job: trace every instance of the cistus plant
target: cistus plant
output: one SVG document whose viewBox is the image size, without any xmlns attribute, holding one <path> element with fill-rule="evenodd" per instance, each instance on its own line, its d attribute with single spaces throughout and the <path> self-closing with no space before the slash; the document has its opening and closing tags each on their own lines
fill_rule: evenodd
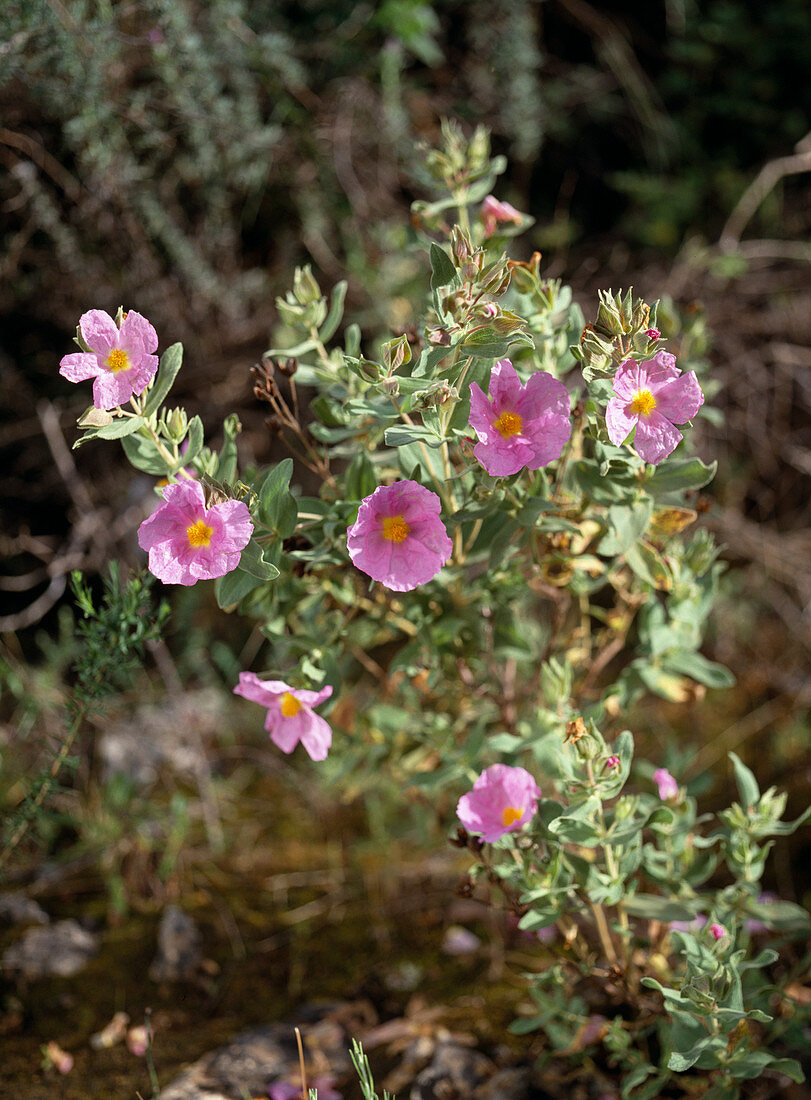
<svg viewBox="0 0 811 1100">
<path fill-rule="evenodd" d="M 266 729 L 281 752 L 304 751 L 353 790 L 372 793 L 386 775 L 407 805 L 419 797 L 448 823 L 457 798 L 460 824 L 454 842 L 474 856 L 466 891 L 487 882 L 517 917 L 521 933 L 545 940 L 544 969 L 527 977 L 533 1009 L 522 1009 L 514 1030 L 544 1032 L 546 1057 L 565 1056 L 605 1081 L 605 1094 L 637 1100 L 666 1094 L 734 1098 L 749 1077 L 802 1080 L 799 1064 L 784 1054 L 803 1041 L 792 940 L 807 927 L 805 911 L 789 902 L 763 898 L 760 882 L 771 839 L 797 827 L 780 821 L 785 801 L 772 790 L 762 795 L 751 772 L 733 756 L 741 800 L 713 823 L 661 761 L 632 763 L 634 739 L 625 725 L 630 708 L 648 692 L 674 703 L 689 700 L 698 686 L 729 687 L 731 674 L 699 651 L 722 569 L 711 535 L 697 528 L 697 492 L 712 479 L 715 467 L 690 454 L 690 424 L 714 386 L 693 328 L 680 328 L 672 310 L 625 292 L 600 292 L 595 320 L 587 325 L 567 286 L 544 275 L 539 253 L 527 261 L 509 259 L 505 245 L 532 220 L 491 195 L 505 161 L 491 156 L 487 133 L 444 124 L 442 147 L 424 151 L 421 177 L 434 192 L 412 209 L 413 244 L 425 252 L 426 299 L 405 331 L 366 343 L 356 323 L 344 323 L 345 282 L 325 297 L 309 266 L 296 271 L 291 291 L 279 299 L 276 343 L 254 370 L 254 391 L 292 455 L 267 469 L 238 468 L 236 415 L 226 417 L 219 451 L 206 444 L 200 418 L 165 405 L 183 357 L 179 344 L 164 350 L 156 376 L 146 381 L 141 360 L 124 333 L 142 332 L 121 312 L 116 323 L 95 309 L 83 317 L 77 338 L 83 353 L 63 359 L 63 370 L 95 375 L 98 392 L 112 392 L 108 371 L 129 402 L 110 409 L 100 400 L 80 418 L 80 443 L 118 438 L 132 466 L 156 478 L 155 511 L 140 526 L 139 541 L 157 578 L 184 586 L 211 578 L 220 607 L 257 623 L 267 644 L 233 690 L 266 708 Z M 320 489 L 309 496 L 293 480 L 297 464 Z"/>
</svg>

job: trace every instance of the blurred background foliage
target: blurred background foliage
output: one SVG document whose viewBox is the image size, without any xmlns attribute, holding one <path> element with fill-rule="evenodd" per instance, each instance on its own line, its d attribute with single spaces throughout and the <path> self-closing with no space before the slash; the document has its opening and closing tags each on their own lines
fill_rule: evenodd
<svg viewBox="0 0 811 1100">
<path fill-rule="evenodd" d="M 436 0 L 386 0 L 382 3 L 255 0 L 67 0 L 28 0 L 4 4 L 0 13 L 0 202 L 2 206 L 0 315 L 11 350 L 42 325 L 69 330 L 89 300 L 109 308 L 128 300 L 195 353 L 250 340 L 267 327 L 267 305 L 279 274 L 309 253 L 326 277 L 353 276 L 356 305 L 372 308 L 382 255 L 390 246 L 379 228 L 403 213 L 414 186 L 407 167 L 415 138 L 434 139 L 441 114 L 488 125 L 511 164 L 506 196 L 540 220 L 534 244 L 558 248 L 618 230 L 633 245 L 674 251 L 687 233 L 711 238 L 762 162 L 789 151 L 808 129 L 810 91 L 804 77 L 811 34 L 811 9 L 801 0 L 753 6 L 745 0 L 664 0 L 642 8 L 628 1 L 594 6 L 583 0 Z M 779 191 L 761 213 L 772 230 L 779 221 Z"/>
</svg>

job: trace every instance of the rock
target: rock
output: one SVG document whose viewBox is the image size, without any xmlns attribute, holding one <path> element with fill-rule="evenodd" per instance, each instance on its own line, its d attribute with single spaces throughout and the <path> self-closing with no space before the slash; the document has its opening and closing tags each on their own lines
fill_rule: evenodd
<svg viewBox="0 0 811 1100">
<path fill-rule="evenodd" d="M 63 920 L 44 928 L 33 928 L 24 933 L 22 937 L 8 948 L 0 961 L 2 969 L 13 972 L 26 979 L 32 979 L 50 976 L 69 977 L 79 972 L 98 950 L 98 938 L 84 929 L 74 920 Z"/>
<path fill-rule="evenodd" d="M 497 1071 L 492 1077 L 477 1088 L 475 1095 L 475 1100 L 528 1100 L 532 1093 L 532 1086 L 531 1082 L 532 1072 L 530 1067 L 509 1067 Z"/>
<path fill-rule="evenodd" d="M 482 1053 L 453 1043 L 442 1043 L 437 1045 L 434 1056 L 430 1064 L 417 1075 L 410 1092 L 410 1100 L 466 1100 L 495 1072 L 494 1064 Z"/>
<path fill-rule="evenodd" d="M 242 1100 L 247 1096 L 266 1096 L 270 1083 L 298 1074 L 298 1054 L 293 1023 L 280 1023 L 253 1029 L 238 1036 L 230 1043 L 199 1059 L 173 1082 L 161 1091 L 158 1100 Z M 344 1030 L 333 1020 L 324 1018 L 312 1023 L 299 1023 L 305 1050 L 306 1060 L 314 1080 L 316 1073 L 338 1076 L 347 1074 L 350 1068 L 347 1050 L 349 1039 Z"/>
<path fill-rule="evenodd" d="M 0 893 L 0 920 L 13 924 L 34 923 L 45 925 L 49 923 L 49 917 L 39 905 L 33 900 L 20 893 Z"/>
<path fill-rule="evenodd" d="M 125 775 L 142 788 L 149 788 L 169 769 L 185 779 L 196 781 L 209 770 L 203 747 L 204 738 L 216 735 L 221 727 L 224 713 L 222 694 L 211 688 L 198 691 L 186 692 L 157 704 L 146 704 L 137 709 L 133 716 L 107 727 L 101 735 L 98 748 L 104 781 L 108 781 L 116 774 Z M 144 737 L 143 729 L 149 729 L 150 737 Z"/>
<path fill-rule="evenodd" d="M 161 919 L 158 931 L 158 953 L 149 970 L 149 977 L 154 981 L 193 981 L 199 976 L 201 964 L 201 938 L 199 930 L 193 918 L 183 912 L 175 904 L 170 904 L 166 909 Z"/>
</svg>

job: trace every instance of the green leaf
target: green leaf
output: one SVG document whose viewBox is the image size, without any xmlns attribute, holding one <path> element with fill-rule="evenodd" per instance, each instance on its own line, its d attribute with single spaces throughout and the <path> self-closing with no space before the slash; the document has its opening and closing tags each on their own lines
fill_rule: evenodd
<svg viewBox="0 0 811 1100">
<path fill-rule="evenodd" d="M 188 446 L 180 461 L 180 468 L 190 464 L 195 459 L 202 449 L 204 442 L 204 431 L 202 422 L 200 416 L 194 416 L 189 423 L 188 430 Z"/>
<path fill-rule="evenodd" d="M 446 251 L 433 241 L 430 246 L 430 259 L 432 270 L 430 284 L 431 290 L 436 290 L 442 287 L 456 283 L 456 270 Z"/>
<path fill-rule="evenodd" d="M 625 907 L 629 914 L 651 920 L 655 920 L 666 923 L 672 921 L 690 921 L 695 917 L 696 913 L 677 901 L 656 895 L 642 894 L 637 894 L 625 900 Z"/>
<path fill-rule="evenodd" d="M 699 653 L 686 650 L 668 653 L 662 662 L 662 667 L 668 671 L 688 676 L 694 680 L 710 688 L 727 688 L 733 686 L 736 682 L 734 675 L 723 665 L 709 660 Z"/>
<path fill-rule="evenodd" d="M 672 576 L 664 560 L 657 550 L 646 542 L 638 542 L 627 549 L 625 553 L 625 560 L 636 576 L 658 590 L 663 591 L 669 591 L 672 586 Z"/>
<path fill-rule="evenodd" d="M 161 357 L 157 374 L 144 406 L 145 415 L 149 415 L 158 410 L 167 396 L 182 365 L 183 348 L 181 343 L 175 343 L 168 348 Z"/>
<path fill-rule="evenodd" d="M 396 425 L 386 429 L 384 435 L 385 443 L 389 446 L 397 447 L 421 441 L 431 447 L 437 448 L 441 446 L 442 440 L 429 428 L 418 425 Z"/>
<path fill-rule="evenodd" d="M 740 794 L 742 805 L 744 809 L 756 806 L 760 799 L 760 791 L 756 778 L 749 768 L 745 766 L 735 752 L 729 752 L 728 755 L 733 764 L 737 786 Z"/>
<path fill-rule="evenodd" d="M 263 584 L 263 580 L 241 569 L 237 568 L 228 574 L 218 579 L 215 584 L 215 594 L 219 608 L 227 609 L 235 605 L 253 590 Z"/>
<path fill-rule="evenodd" d="M 505 356 L 510 347 L 517 343 L 526 346 L 535 347 L 531 336 L 521 331 L 506 335 L 499 332 L 491 326 L 485 326 L 472 331 L 461 344 L 462 353 L 471 356 L 485 358 L 499 358 Z"/>
<path fill-rule="evenodd" d="M 345 300 L 348 284 L 346 280 L 341 280 L 334 287 L 331 294 L 329 313 L 320 329 L 319 334 L 322 343 L 326 344 L 335 333 L 343 317 Z"/>
<path fill-rule="evenodd" d="M 120 419 L 116 419 L 110 424 L 102 427 L 89 429 L 74 442 L 72 449 L 76 449 L 84 443 L 96 438 L 108 440 L 121 439 L 132 435 L 136 432 L 145 424 L 145 418 L 136 416 Z"/>
<path fill-rule="evenodd" d="M 279 576 L 279 570 L 275 565 L 264 560 L 262 547 L 252 538 L 242 552 L 239 564 L 239 569 L 263 581 L 274 579 Z"/>
<path fill-rule="evenodd" d="M 653 511 L 653 501 L 649 496 L 629 504 L 618 504 L 610 506 L 607 513 L 609 531 L 602 539 L 598 548 L 598 553 L 605 556 L 613 556 L 624 553 L 632 547 L 646 530 Z"/>
<path fill-rule="evenodd" d="M 161 457 L 154 442 L 151 438 L 138 435 L 122 438 L 122 447 L 129 462 L 134 468 L 155 476 L 166 476 L 169 472 L 166 461 Z"/>
<path fill-rule="evenodd" d="M 345 494 L 347 500 L 362 500 L 372 494 L 377 487 L 377 479 L 372 461 L 364 450 L 355 456 L 346 472 L 345 479 Z"/>
<path fill-rule="evenodd" d="M 236 475 L 237 463 L 236 435 L 241 431 L 241 424 L 236 414 L 231 414 L 225 418 L 223 426 L 224 439 L 214 476 L 217 481 L 224 482 L 231 482 Z"/>
<path fill-rule="evenodd" d="M 646 484 L 647 490 L 657 497 L 698 489 L 706 485 L 714 478 L 717 468 L 717 461 L 707 464 L 696 458 L 674 460 L 660 465 Z"/>
<path fill-rule="evenodd" d="M 293 470 L 293 462 L 291 458 L 286 458 L 270 469 L 262 484 L 259 495 L 259 518 L 268 528 L 277 531 L 281 538 L 287 537 L 294 529 L 298 511 L 296 500 L 288 489 Z"/>
<path fill-rule="evenodd" d="M 803 1083 L 806 1079 L 802 1068 L 800 1064 L 797 1060 L 790 1058 L 774 1058 L 769 1067 L 772 1072 L 778 1072 L 787 1076 L 796 1083 Z"/>
</svg>

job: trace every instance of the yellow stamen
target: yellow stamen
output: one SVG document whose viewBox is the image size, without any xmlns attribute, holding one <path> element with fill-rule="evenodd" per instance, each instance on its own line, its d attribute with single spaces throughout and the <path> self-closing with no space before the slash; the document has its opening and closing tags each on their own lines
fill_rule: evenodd
<svg viewBox="0 0 811 1100">
<path fill-rule="evenodd" d="M 404 541 L 410 532 L 410 526 L 405 520 L 402 514 L 389 517 L 384 517 L 382 521 L 382 535 L 384 539 L 396 543 L 400 543 Z"/>
<path fill-rule="evenodd" d="M 112 373 L 117 373 L 130 367 L 130 363 L 128 353 L 122 349 L 118 348 L 114 348 L 109 353 L 106 360 L 106 366 Z"/>
<path fill-rule="evenodd" d="M 509 827 L 521 818 L 523 811 L 515 807 L 509 806 L 502 811 L 502 821 L 505 827 Z"/>
<path fill-rule="evenodd" d="M 513 412 L 505 411 L 498 418 L 494 423 L 494 426 L 504 439 L 517 435 L 520 435 L 522 431 L 522 417 L 518 414 Z"/>
<path fill-rule="evenodd" d="M 286 692 L 282 698 L 280 707 L 282 716 L 286 718 L 295 717 L 299 712 L 302 706 L 301 702 L 290 693 Z"/>
<path fill-rule="evenodd" d="M 657 403 L 655 398 L 650 390 L 644 389 L 637 392 L 630 406 L 632 414 L 640 415 L 646 418 L 656 409 Z"/>
<path fill-rule="evenodd" d="M 207 525 L 203 519 L 199 519 L 187 528 L 187 536 L 190 546 L 195 548 L 202 547 L 208 547 L 211 542 L 211 538 L 213 534 L 213 528 Z"/>
</svg>

